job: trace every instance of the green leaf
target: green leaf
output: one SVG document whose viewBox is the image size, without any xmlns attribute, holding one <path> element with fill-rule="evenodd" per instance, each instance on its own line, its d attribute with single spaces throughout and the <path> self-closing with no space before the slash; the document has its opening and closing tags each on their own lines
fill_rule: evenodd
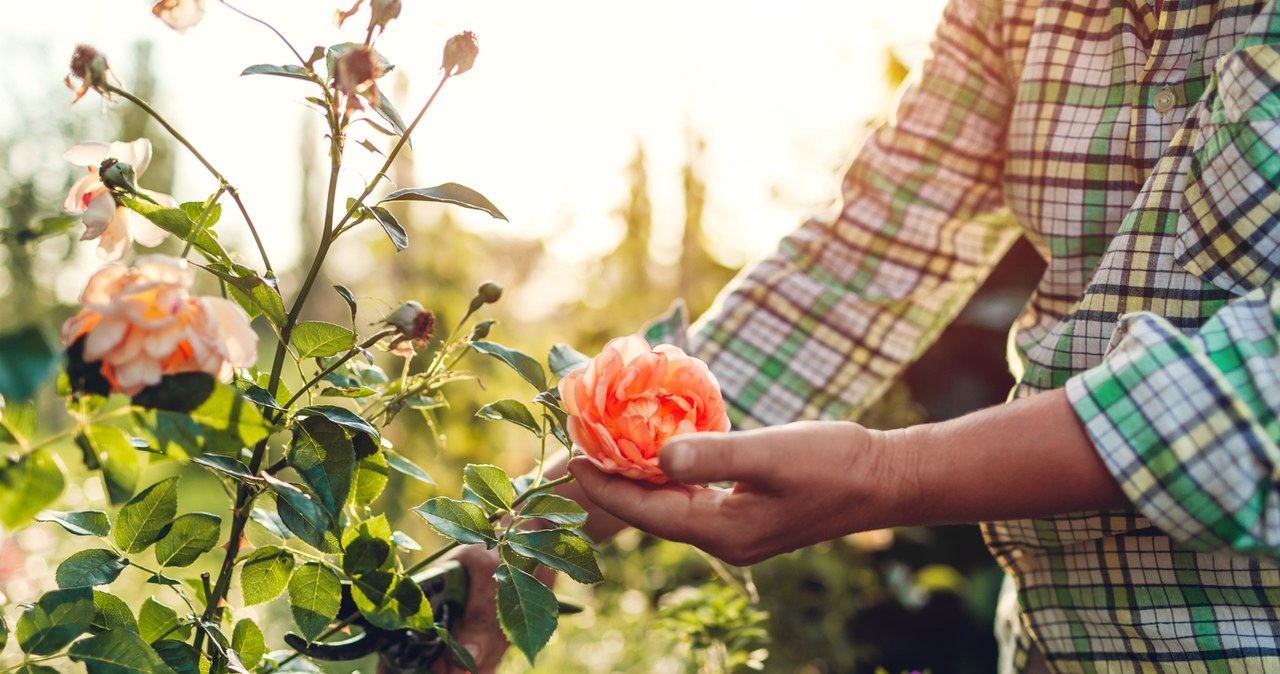
<svg viewBox="0 0 1280 674">
<path fill-rule="evenodd" d="M 51 504 L 61 495 L 64 485 L 63 469 L 52 453 L 42 448 L 16 458 L 0 458 L 0 523 L 5 529 L 14 530 L 26 524 L 32 517 Z"/>
<path fill-rule="evenodd" d="M 264 637 L 260 627 L 251 619 L 242 619 L 235 624 L 232 639 L 232 649 L 238 653 L 244 666 L 252 670 L 258 665 L 266 651 Z"/>
<path fill-rule="evenodd" d="M 380 496 L 387 484 L 389 471 L 388 461 L 381 452 L 362 458 L 357 462 L 351 500 L 355 505 L 363 507 L 369 505 Z"/>
<path fill-rule="evenodd" d="M 312 640 L 326 629 L 336 616 L 340 606 L 341 586 L 338 576 L 328 568 L 317 562 L 310 562 L 300 566 L 288 583 L 289 598 L 292 615 L 301 633 L 308 641 Z"/>
<path fill-rule="evenodd" d="M 260 480 L 248 468 L 243 462 L 230 457 L 208 454 L 194 458 L 191 462 L 209 469 L 215 473 L 232 478 L 244 483 L 248 483 Z"/>
<path fill-rule="evenodd" d="M 194 223 L 200 224 L 205 228 L 212 228 L 220 220 L 223 209 L 221 204 L 215 203 L 210 207 L 207 215 L 205 215 L 206 202 L 193 201 L 191 202 L 185 202 L 179 205 L 179 209 L 183 211 Z M 205 222 L 201 223 L 201 216 L 204 215 Z"/>
<path fill-rule="evenodd" d="M 100 630 L 117 629 L 138 632 L 138 624 L 132 612 L 126 603 L 118 597 L 105 591 L 93 590 L 93 599 L 95 611 L 91 626 Z M 1 645 L 0 650 L 4 650 Z"/>
<path fill-rule="evenodd" d="M 110 630 L 98 635 L 78 642 L 70 650 L 71 660 L 84 663 L 88 674 L 175 674 L 174 670 L 167 665 L 153 649 L 136 634 L 121 630 Z"/>
<path fill-rule="evenodd" d="M 166 534 L 156 543 L 155 556 L 161 567 L 183 567 L 191 565 L 202 555 L 212 549 L 219 541 L 221 529 L 221 517 L 206 513 L 187 513 L 174 519 Z"/>
<path fill-rule="evenodd" d="M 74 228 L 82 222 L 83 214 L 78 212 L 74 212 L 61 215 L 42 218 L 31 223 L 24 227 L 14 229 L 0 234 L 0 240 L 10 240 L 24 245 L 33 243 L 41 239 L 65 233 Z"/>
<path fill-rule="evenodd" d="M 159 539 L 175 516 L 177 511 L 177 493 L 176 486 L 179 478 L 175 476 L 161 481 L 149 487 L 135 497 L 120 510 L 113 528 L 113 537 L 117 545 L 128 554 L 140 552 Z"/>
<path fill-rule="evenodd" d="M 354 323 L 357 311 L 357 302 L 355 297 L 351 290 L 344 286 L 336 283 L 333 288 L 340 296 L 349 307 L 352 321 Z"/>
<path fill-rule="evenodd" d="M 497 569 L 498 590 L 497 595 L 499 623 L 508 640 L 523 652 L 531 664 L 540 650 L 544 647 L 555 629 L 558 619 L 558 605 L 554 594 L 532 575 L 503 563 Z"/>
<path fill-rule="evenodd" d="M 101 465 L 105 485 L 111 504 L 118 504 L 126 502 L 133 496 L 142 468 L 142 463 L 128 436 L 119 428 L 96 424 L 89 427 L 77 437 L 76 442 L 85 452 L 91 452 Z"/>
<path fill-rule="evenodd" d="M 63 354 L 40 326 L 30 326 L 0 336 L 0 396 L 11 402 L 24 401 L 34 396 L 37 391 L 57 370 Z"/>
<path fill-rule="evenodd" d="M 198 227 L 182 209 L 161 206 L 139 201 L 126 197 L 118 198 L 120 204 L 142 215 L 154 224 L 176 236 L 184 242 L 190 240 L 196 248 L 212 260 L 229 263 L 230 261 L 226 251 L 208 229 Z"/>
<path fill-rule="evenodd" d="M 506 216 L 491 202 L 481 194 L 465 186 L 455 183 L 446 183 L 434 187 L 418 188 L 409 188 L 397 190 L 382 198 L 379 203 L 384 203 L 398 201 L 423 201 L 454 204 L 468 208 L 485 212 L 497 219 L 507 220 Z"/>
<path fill-rule="evenodd" d="M 287 455 L 288 465 L 294 468 L 328 513 L 332 522 L 336 521 L 349 497 L 354 476 L 355 456 L 353 446 L 342 427 L 322 416 L 314 416 L 301 419 L 295 423 L 293 437 Z"/>
<path fill-rule="evenodd" d="M 580 583 L 589 584 L 601 582 L 603 578 L 590 546 L 583 540 L 567 531 L 551 529 L 518 533 L 507 538 L 506 543 L 517 553 L 535 559 L 548 566 L 564 573 Z"/>
<path fill-rule="evenodd" d="M 111 584 L 129 564 L 128 560 L 107 549 L 88 549 L 78 551 L 66 558 L 56 569 L 55 580 L 60 588 L 71 588 L 88 587 Z"/>
<path fill-rule="evenodd" d="M 477 341 L 471 343 L 471 347 L 477 351 L 494 357 L 502 361 L 517 372 L 524 379 L 540 391 L 546 390 L 546 376 L 541 364 L 537 360 L 526 354 L 489 341 Z"/>
<path fill-rule="evenodd" d="M 391 541 L 399 548 L 406 551 L 413 552 L 422 551 L 421 545 L 407 534 L 402 531 L 397 530 L 392 533 L 391 537 Z"/>
<path fill-rule="evenodd" d="M 267 546 L 254 550 L 245 561 L 240 576 L 243 599 L 246 606 L 256 605 L 273 599 L 284 591 L 294 570 L 295 562 L 292 554 L 276 546 Z"/>
<path fill-rule="evenodd" d="M 520 517 L 544 519 L 562 527 L 573 528 L 582 526 L 587 521 L 587 513 L 574 501 L 553 494 L 541 493 L 530 498 L 524 505 L 520 511 Z"/>
<path fill-rule="evenodd" d="M 300 357 L 324 357 L 345 353 L 355 346 L 357 337 L 353 331 L 345 327 L 322 321 L 304 321 L 296 324 L 291 337 L 291 342 L 299 351 Z"/>
<path fill-rule="evenodd" d="M 365 435 L 374 441 L 376 447 L 380 441 L 381 436 L 378 430 L 362 417 L 346 408 L 332 405 L 316 405 L 303 408 L 297 412 L 297 417 L 302 418 L 310 416 L 320 415 L 352 432 Z"/>
<path fill-rule="evenodd" d="M 389 96 L 381 95 L 373 102 L 375 111 L 395 129 L 397 136 L 406 136 L 408 129 L 402 117 L 391 101 Z M 412 146 L 411 140 L 408 145 Z"/>
<path fill-rule="evenodd" d="M 189 644 L 173 639 L 162 639 L 153 644 L 152 648 L 164 663 L 168 666 L 177 674 L 204 674 L 201 670 L 202 660 L 200 654 Z"/>
<path fill-rule="evenodd" d="M 434 618 L 431 606 L 418 584 L 408 577 L 385 571 L 378 571 L 357 576 L 352 582 L 352 597 L 365 619 L 377 627 L 388 630 L 409 628 L 425 632 L 434 628 Z"/>
<path fill-rule="evenodd" d="M 10 633 L 8 625 L 1 613 L 0 616 L 0 653 L 4 650 L 7 645 Z"/>
<path fill-rule="evenodd" d="M 561 343 L 553 346 L 549 352 L 548 361 L 549 366 L 554 376 L 561 378 L 573 371 L 585 366 L 590 361 L 589 357 L 579 352 L 566 344 Z"/>
<path fill-rule="evenodd" d="M 322 552 L 337 552 L 337 538 L 330 530 L 333 520 L 323 506 L 314 498 L 296 486 L 267 475 L 263 478 L 277 495 L 277 512 L 285 525 L 301 539 Z"/>
<path fill-rule="evenodd" d="M 56 669 L 46 666 L 26 661 L 17 666 L 17 669 L 11 670 L 11 674 L 60 674 Z"/>
<path fill-rule="evenodd" d="M 345 551 L 343 558 L 343 569 L 349 576 L 354 577 L 374 571 L 395 571 L 396 559 L 391 553 L 391 529 L 384 515 L 383 514 L 347 528 L 342 534 L 342 545 Z"/>
<path fill-rule="evenodd" d="M 181 623 L 175 610 L 149 596 L 138 612 L 138 631 L 143 640 L 150 643 L 169 635 L 184 639 L 192 633 L 189 625 L 178 627 Z"/>
<path fill-rule="evenodd" d="M 268 75 L 302 80 L 305 81 L 314 81 L 308 70 L 300 66 L 292 65 L 282 65 L 258 64 L 249 67 L 242 71 L 241 76 L 252 75 Z"/>
<path fill-rule="evenodd" d="M 66 512 L 46 510 L 39 513 L 35 516 L 36 521 L 57 523 L 65 530 L 76 535 L 107 536 L 110 532 L 110 522 L 106 513 L 99 511 L 84 511 Z"/>
<path fill-rule="evenodd" d="M 282 539 L 287 539 L 292 537 L 291 533 L 280 518 L 277 513 L 261 508 L 254 508 L 251 513 L 250 518 L 273 535 Z"/>
<path fill-rule="evenodd" d="M 139 432 L 155 450 L 176 458 L 195 456 L 207 451 L 234 456 L 244 447 L 252 446 L 269 435 L 273 429 L 263 418 L 257 407 L 233 387 L 221 384 L 211 376 L 203 373 L 183 373 L 164 377 L 160 384 L 146 389 L 133 397 L 135 418 Z"/>
<path fill-rule="evenodd" d="M 21 614 L 16 626 L 16 637 L 20 647 L 27 655 L 49 655 L 59 651 L 88 629 L 94 616 L 93 592 L 89 587 L 81 587 L 47 592 L 31 607 Z"/>
<path fill-rule="evenodd" d="M 458 661 L 468 672 L 477 672 L 479 670 L 471 654 L 460 644 L 456 640 L 450 632 L 442 626 L 438 625 L 436 627 L 437 634 L 445 643 L 451 652 Z"/>
<path fill-rule="evenodd" d="M 375 206 L 370 209 L 375 219 L 384 230 L 397 252 L 405 250 L 409 245 L 409 241 L 407 232 L 399 223 L 393 215 L 385 208 Z"/>
<path fill-rule="evenodd" d="M 390 449 L 384 449 L 382 453 L 385 456 L 387 464 L 391 469 L 430 485 L 435 485 L 435 483 L 429 475 L 420 467 L 402 455 Z"/>
<path fill-rule="evenodd" d="M 464 485 L 470 489 L 483 501 L 497 510 L 509 510 L 515 497 L 515 493 L 509 477 L 502 469 L 496 466 L 485 464 L 469 464 L 464 467 Z"/>
<path fill-rule="evenodd" d="M 227 283 L 232 299 L 252 318 L 264 314 L 277 329 L 281 329 L 287 321 L 287 315 L 279 292 L 274 283 L 265 279 L 254 270 L 243 265 L 214 263 L 205 268 Z"/>
<path fill-rule="evenodd" d="M 477 411 L 476 416 L 488 420 L 503 420 L 513 423 L 526 429 L 541 437 L 542 431 L 532 414 L 524 404 L 512 399 L 504 399 L 485 405 Z"/>
<path fill-rule="evenodd" d="M 413 509 L 441 534 L 465 544 L 483 543 L 491 549 L 496 543 L 496 534 L 482 509 L 475 504 L 443 497 L 435 497 Z"/>
</svg>

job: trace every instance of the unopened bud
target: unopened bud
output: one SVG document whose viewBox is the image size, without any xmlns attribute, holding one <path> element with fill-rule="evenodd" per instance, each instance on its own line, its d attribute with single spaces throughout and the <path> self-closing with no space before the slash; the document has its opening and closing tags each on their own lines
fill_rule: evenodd
<svg viewBox="0 0 1280 674">
<path fill-rule="evenodd" d="M 99 175 L 102 182 L 105 186 L 114 191 L 121 191 L 131 194 L 137 194 L 136 178 L 135 169 L 129 164 L 112 158 L 108 158 L 103 160 L 99 168 Z"/>
<path fill-rule="evenodd" d="M 470 31 L 465 31 L 450 38 L 444 47 L 442 68 L 447 75 L 459 75 L 471 69 L 478 54 L 478 41 L 476 35 Z"/>
<path fill-rule="evenodd" d="M 477 323 L 472 330 L 469 339 L 471 341 L 478 341 L 487 338 L 490 332 L 491 327 L 496 321 L 491 319 Z"/>
<path fill-rule="evenodd" d="M 424 311 L 423 307 L 420 303 L 411 300 L 404 303 L 394 311 L 383 319 L 384 323 L 395 328 L 402 334 L 411 334 L 413 322 L 416 316 Z"/>
<path fill-rule="evenodd" d="M 79 100 L 90 88 L 104 94 L 108 84 L 107 75 L 110 70 L 108 62 L 105 56 L 89 45 L 81 44 L 74 49 L 69 65 L 70 73 L 64 81 L 68 88 L 73 89 L 76 93 L 73 103 Z M 72 78 L 80 79 L 80 84 L 78 88 L 73 85 Z"/>
<path fill-rule="evenodd" d="M 500 300 L 504 289 L 499 283 L 491 281 L 486 281 L 478 288 L 477 295 L 486 303 L 495 303 Z"/>
<path fill-rule="evenodd" d="M 369 28 L 371 31 L 375 25 L 385 30 L 386 25 L 392 20 L 397 18 L 400 14 L 402 7 L 401 0 L 372 0 L 371 7 L 371 14 Z"/>
</svg>

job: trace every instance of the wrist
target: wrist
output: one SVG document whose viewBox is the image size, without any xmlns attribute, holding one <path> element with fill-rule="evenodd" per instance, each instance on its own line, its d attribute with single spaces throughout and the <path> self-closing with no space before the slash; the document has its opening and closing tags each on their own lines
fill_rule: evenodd
<svg viewBox="0 0 1280 674">
<path fill-rule="evenodd" d="M 932 517 L 924 483 L 921 455 L 927 445 L 930 425 L 920 425 L 904 428 L 885 430 L 870 430 L 867 448 L 868 468 L 866 473 L 868 505 L 877 518 L 874 528 L 917 525 L 929 522 Z"/>
</svg>

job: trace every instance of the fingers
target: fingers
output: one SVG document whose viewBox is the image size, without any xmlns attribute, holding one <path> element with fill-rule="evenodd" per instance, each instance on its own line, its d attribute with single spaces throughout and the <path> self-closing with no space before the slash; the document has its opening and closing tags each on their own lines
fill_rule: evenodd
<svg viewBox="0 0 1280 674">
<path fill-rule="evenodd" d="M 705 488 L 676 484 L 654 485 L 605 474 L 584 458 L 576 458 L 569 463 L 569 470 L 595 505 L 634 526 L 667 539 L 685 542 L 697 542 L 702 530 L 714 529 L 720 518 L 720 504 L 725 492 Z"/>
<path fill-rule="evenodd" d="M 781 444 L 787 441 L 786 436 L 761 430 L 730 433 L 700 433 L 684 435 L 670 439 L 663 445 L 659 459 L 663 471 L 672 479 L 691 484 L 703 484 L 720 481 L 742 481 L 750 483 L 767 483 L 779 474 Z"/>
</svg>

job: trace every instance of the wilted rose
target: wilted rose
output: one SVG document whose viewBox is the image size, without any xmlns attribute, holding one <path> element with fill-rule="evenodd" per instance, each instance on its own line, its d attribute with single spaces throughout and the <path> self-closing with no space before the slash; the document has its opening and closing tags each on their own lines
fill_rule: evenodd
<svg viewBox="0 0 1280 674">
<path fill-rule="evenodd" d="M 478 39 L 472 31 L 465 31 L 452 37 L 447 41 L 443 51 L 442 68 L 447 75 L 459 75 L 471 69 L 478 54 Z"/>
<path fill-rule="evenodd" d="M 424 309 L 421 304 L 415 301 L 407 301 L 383 319 L 384 323 L 395 328 L 398 332 L 387 347 L 389 351 L 404 357 L 412 357 L 417 349 L 425 349 L 433 335 L 436 324 L 436 318 L 433 312 Z"/>
<path fill-rule="evenodd" d="M 730 424 L 718 382 L 703 362 L 670 345 L 661 345 L 651 350 L 643 338 L 634 335 L 611 340 L 600 354 L 583 367 L 565 376 L 558 386 L 568 418 L 567 430 L 574 445 L 602 470 L 659 484 L 668 481 L 659 466 L 658 458 L 662 446 L 671 437 L 688 433 L 707 431 L 728 431 Z"/>
<path fill-rule="evenodd" d="M 152 6 L 152 13 L 177 32 L 185 33 L 187 29 L 196 25 L 202 20 L 205 14 L 205 0 L 160 0 Z"/>
<path fill-rule="evenodd" d="M 75 47 L 69 65 L 70 72 L 64 80 L 67 87 L 75 91 L 75 97 L 71 103 L 79 101 L 89 89 L 93 89 L 105 95 L 108 82 L 107 75 L 112 71 L 105 56 L 89 45 L 81 44 Z M 81 81 L 77 88 L 73 83 L 73 78 Z"/>
<path fill-rule="evenodd" d="M 204 372 L 229 382 L 236 367 L 248 367 L 255 362 L 258 339 L 245 312 L 230 301 L 214 297 L 194 297 L 187 294 L 195 275 L 185 259 L 156 255 L 139 257 L 131 268 L 113 263 L 96 272 L 90 279 L 81 296 L 82 310 L 63 324 L 62 339 L 68 347 L 83 338 L 83 361 L 101 361 L 101 371 L 115 392 L 131 395 L 159 382 L 164 375 L 188 372 Z"/>
<path fill-rule="evenodd" d="M 114 142 L 110 143 L 90 142 L 73 145 L 63 157 L 74 164 L 87 167 L 88 172 L 73 184 L 64 202 L 64 210 L 68 212 L 82 212 L 85 229 L 80 240 L 99 239 L 98 255 L 102 260 L 115 261 L 123 257 L 133 239 L 145 246 L 155 246 L 163 241 L 167 233 L 140 215 L 118 205 L 110 188 L 103 181 L 99 171 L 105 159 L 115 159 L 108 165 L 130 181 L 144 172 L 151 161 L 152 148 L 149 140 L 144 138 L 128 142 Z M 176 205 L 172 197 L 145 190 L 138 191 L 165 205 Z M 122 167 L 132 167 L 131 175 Z"/>
<path fill-rule="evenodd" d="M 362 44 L 351 49 L 338 58 L 336 63 L 335 84 L 338 90 L 347 97 L 347 105 L 349 109 L 364 109 L 359 98 L 363 96 L 376 106 L 379 95 L 375 81 L 384 74 L 382 64 L 372 49 Z"/>
</svg>

